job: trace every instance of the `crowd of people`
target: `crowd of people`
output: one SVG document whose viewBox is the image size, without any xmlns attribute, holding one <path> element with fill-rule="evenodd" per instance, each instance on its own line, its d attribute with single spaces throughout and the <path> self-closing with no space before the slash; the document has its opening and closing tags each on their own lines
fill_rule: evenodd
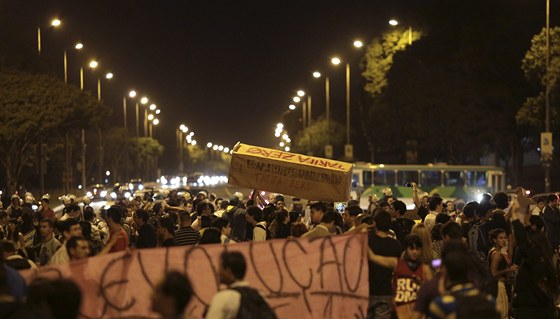
<svg viewBox="0 0 560 319">
<path fill-rule="evenodd" d="M 165 197 L 126 199 L 95 212 L 86 196 L 80 205 L 74 196 L 65 196 L 63 214 L 56 214 L 51 210 L 49 196 L 41 196 L 39 208 L 33 209 L 34 197 L 27 193 L 23 200 L 14 194 L 8 209 L 0 211 L 0 233 L 3 267 L 0 272 L 0 296 L 11 297 L 12 305 L 24 302 L 25 289 L 17 281 L 17 270 L 59 264 L 124 250 L 189 245 L 219 244 L 232 245 L 238 242 L 291 238 L 311 238 L 368 232 L 369 294 L 368 318 L 555 318 L 558 314 L 558 251 L 560 243 L 560 224 L 559 197 L 551 194 L 545 204 L 530 209 L 530 202 L 521 190 L 512 202 L 506 193 L 486 194 L 480 202 L 446 202 L 438 195 L 419 197 L 417 185 L 412 182 L 415 210 L 409 211 L 404 203 L 390 194 L 362 209 L 357 200 L 349 200 L 343 210 L 336 210 L 334 203 L 306 202 L 294 197 L 288 210 L 284 196 L 274 194 L 265 200 L 256 193 L 246 197 L 238 192 L 227 200 L 201 190 L 197 194 L 171 192 Z M 220 280 L 228 289 L 218 293 L 207 310 L 205 318 L 242 318 L 238 315 L 248 310 L 243 305 L 245 300 L 253 300 L 261 306 L 247 308 L 260 311 L 259 317 L 275 317 L 264 298 L 244 280 L 246 268 L 244 256 L 229 249 L 220 259 Z M 169 273 L 155 289 L 153 310 L 167 319 L 182 313 L 192 293 L 188 279 L 179 273 Z M 75 318 L 56 314 L 56 305 L 49 305 L 48 297 L 31 289 L 51 285 L 61 285 L 61 292 L 73 289 L 71 281 L 43 282 L 29 284 L 26 303 L 31 306 L 54 307 L 49 318 Z"/>
</svg>

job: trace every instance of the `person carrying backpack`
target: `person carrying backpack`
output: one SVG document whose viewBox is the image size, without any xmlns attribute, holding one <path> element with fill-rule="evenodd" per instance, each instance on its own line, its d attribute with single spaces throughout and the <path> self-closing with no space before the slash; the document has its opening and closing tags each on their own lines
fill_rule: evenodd
<svg viewBox="0 0 560 319">
<path fill-rule="evenodd" d="M 228 288 L 218 292 L 212 299 L 208 309 L 206 310 L 205 318 L 218 319 L 232 319 L 236 318 L 251 319 L 276 319 L 277 317 L 274 311 L 268 304 L 264 297 L 255 289 L 250 287 L 248 282 L 244 281 L 247 265 L 244 257 L 240 252 L 234 251 L 224 251 L 220 256 L 220 266 L 219 268 L 220 282 L 228 286 Z"/>
<path fill-rule="evenodd" d="M 432 301 L 429 308 L 429 318 L 454 318 L 461 319 L 474 318 L 499 319 L 500 315 L 496 309 L 496 301 L 492 296 L 477 288 L 472 280 L 469 279 L 469 268 L 472 267 L 472 261 L 465 245 L 459 240 L 454 239 L 445 243 L 442 252 L 442 263 L 446 270 L 446 292 Z"/>
<path fill-rule="evenodd" d="M 490 204 L 486 202 L 482 202 L 478 207 L 475 212 L 475 222 L 473 226 L 469 229 L 468 234 L 468 239 L 469 247 L 472 252 L 478 256 L 481 261 L 486 262 L 490 245 L 488 237 L 489 230 L 490 224 L 487 217 L 488 213 L 492 208 Z"/>
</svg>

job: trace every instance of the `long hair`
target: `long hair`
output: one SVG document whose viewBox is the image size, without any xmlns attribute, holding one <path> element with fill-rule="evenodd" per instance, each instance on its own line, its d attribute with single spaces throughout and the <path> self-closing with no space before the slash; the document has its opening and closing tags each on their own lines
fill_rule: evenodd
<svg viewBox="0 0 560 319">
<path fill-rule="evenodd" d="M 420 223 L 415 225 L 412 229 L 411 234 L 415 234 L 419 236 L 422 241 L 422 249 L 420 257 L 420 261 L 429 265 L 434 258 L 434 254 L 432 246 L 432 240 L 430 231 L 424 224 Z"/>
</svg>

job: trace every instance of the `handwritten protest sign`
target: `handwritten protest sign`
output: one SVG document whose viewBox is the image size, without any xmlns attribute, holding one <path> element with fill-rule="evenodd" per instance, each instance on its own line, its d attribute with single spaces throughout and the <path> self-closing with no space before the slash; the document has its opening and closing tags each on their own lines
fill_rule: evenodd
<svg viewBox="0 0 560 319">
<path fill-rule="evenodd" d="M 220 287 L 219 280 L 219 256 L 223 250 L 240 251 L 245 257 L 248 265 L 246 280 L 265 295 L 279 318 L 365 318 L 368 301 L 368 275 L 365 233 L 312 239 L 274 240 L 257 243 L 250 242 L 231 245 L 205 245 L 137 250 L 127 253 L 115 253 L 57 266 L 48 266 L 21 272 L 28 282 L 37 277 L 72 278 L 80 287 L 83 294 L 80 318 L 119 318 L 126 317 L 157 318 L 150 310 L 150 297 L 154 286 L 162 278 L 165 271 L 178 270 L 190 278 L 195 295 L 187 307 L 187 313 L 193 318 L 202 318 L 202 313 Z"/>
<path fill-rule="evenodd" d="M 234 148 L 232 156 L 228 179 L 228 183 L 239 186 L 291 195 L 306 199 L 332 202 L 339 201 L 348 201 L 350 194 L 350 187 L 353 164 L 327 159 L 308 156 L 238 143 Z"/>
</svg>

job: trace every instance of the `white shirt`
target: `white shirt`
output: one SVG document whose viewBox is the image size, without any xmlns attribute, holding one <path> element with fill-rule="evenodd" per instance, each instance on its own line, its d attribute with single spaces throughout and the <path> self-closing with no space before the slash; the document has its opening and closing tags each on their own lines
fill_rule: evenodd
<svg viewBox="0 0 560 319">
<path fill-rule="evenodd" d="M 434 211 L 430 211 L 430 212 L 425 218 L 424 223 L 427 228 L 431 231 L 433 227 L 435 224 L 435 220 L 438 213 L 439 212 Z"/>
<path fill-rule="evenodd" d="M 253 241 L 256 242 L 262 241 L 266 241 L 266 230 L 261 228 L 262 227 L 257 227 L 257 225 L 260 225 L 264 227 L 265 228 L 267 227 L 267 223 L 264 221 L 256 224 L 256 225 L 253 229 Z"/>
<path fill-rule="evenodd" d="M 212 299 L 207 313 L 205 318 L 218 319 L 233 319 L 237 317 L 237 313 L 239 309 L 240 305 L 241 295 L 239 292 L 232 289 L 226 289 L 217 293 Z M 231 288 L 238 287 L 245 287 L 250 285 L 245 281 L 239 281 L 234 283 L 230 286 Z"/>
<path fill-rule="evenodd" d="M 63 264 L 69 262 L 69 256 L 66 248 L 66 244 L 64 242 L 51 258 L 49 262 L 49 265 L 56 265 Z"/>
</svg>

